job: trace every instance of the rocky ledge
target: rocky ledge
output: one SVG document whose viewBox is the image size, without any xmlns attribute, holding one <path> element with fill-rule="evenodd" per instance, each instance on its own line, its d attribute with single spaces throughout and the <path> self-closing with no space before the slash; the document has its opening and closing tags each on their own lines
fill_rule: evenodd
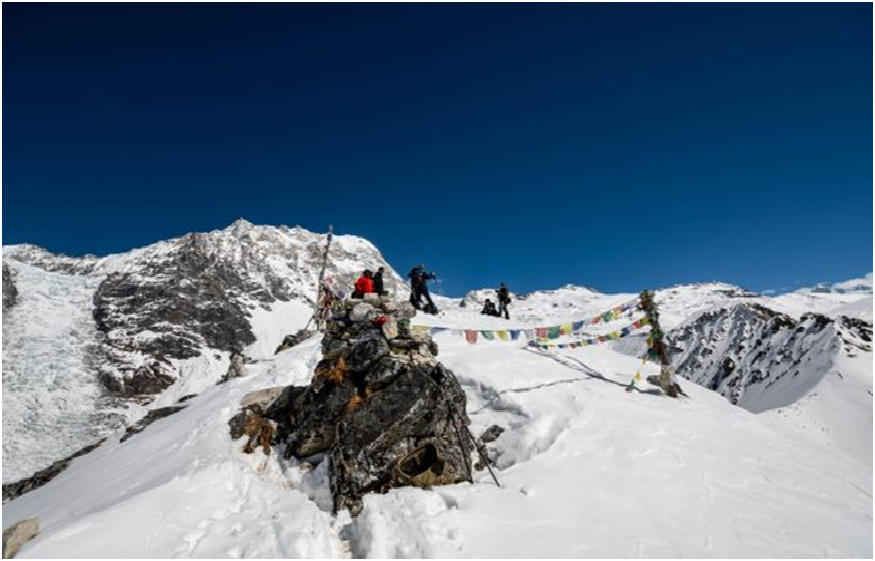
<svg viewBox="0 0 875 561">
<path fill-rule="evenodd" d="M 355 517 L 361 510 L 365 493 L 382 492 L 400 486 L 428 487 L 472 480 L 471 454 L 475 447 L 468 431 L 465 394 L 452 372 L 437 361 L 438 347 L 427 334 L 412 332 L 409 321 L 416 312 L 410 305 L 385 298 L 345 301 L 333 314 L 322 343 L 323 358 L 317 365 L 309 387 L 270 388 L 248 395 L 241 404 L 242 411 L 229 421 L 232 438 L 249 437 L 242 451 L 251 452 L 260 446 L 268 454 L 275 445 L 286 455 L 314 463 L 327 458 L 335 512 L 345 508 Z"/>
</svg>

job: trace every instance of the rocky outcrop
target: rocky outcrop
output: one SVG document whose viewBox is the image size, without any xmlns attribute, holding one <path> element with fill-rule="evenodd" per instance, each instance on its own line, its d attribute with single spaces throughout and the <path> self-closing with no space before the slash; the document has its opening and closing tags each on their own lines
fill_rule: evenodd
<svg viewBox="0 0 875 561">
<path fill-rule="evenodd" d="M 275 351 L 275 355 L 283 351 L 294 347 L 313 336 L 317 332 L 304 328 L 306 329 L 301 329 L 294 334 L 286 335 L 281 343 Z"/>
<path fill-rule="evenodd" d="M 742 302 L 724 305 L 701 314 L 670 332 L 672 362 L 677 374 L 723 395 L 733 403 L 755 412 L 759 412 L 793 403 L 810 390 L 829 369 L 833 358 L 843 345 L 834 321 L 823 315 L 807 314 L 798 320 L 753 302 Z M 857 330 L 861 337 L 865 337 L 865 330 Z"/>
<path fill-rule="evenodd" d="M 5 311 L 15 305 L 18 297 L 18 293 L 14 279 L 11 271 L 5 262 L 2 265 L 2 311 Z"/>
<path fill-rule="evenodd" d="M 98 378 L 112 395 L 144 402 L 153 398 L 179 377 L 172 361 L 197 357 L 208 349 L 229 352 L 255 342 L 251 321 L 254 309 L 270 309 L 272 303 L 294 301 L 310 304 L 315 297 L 317 280 L 322 264 L 326 237 L 299 228 L 257 226 L 240 219 L 224 230 L 191 234 L 119 255 L 72 257 L 55 254 L 28 244 L 4 247 L 4 258 L 18 260 L 48 271 L 72 275 L 90 275 L 103 279 L 93 297 L 93 316 L 103 340 L 94 362 L 99 371 Z M 341 292 L 366 268 L 386 267 L 387 287 L 406 291 L 405 285 L 372 244 L 353 236 L 335 236 L 325 274 Z"/>
<path fill-rule="evenodd" d="M 158 408 L 151 410 L 141 419 L 127 428 L 124 434 L 120 439 L 120 442 L 124 442 L 133 436 L 140 433 L 157 420 L 170 416 L 184 409 L 187 405 L 176 405 Z"/>
<path fill-rule="evenodd" d="M 348 302 L 332 317 L 322 343 L 323 357 L 316 367 L 311 384 L 305 388 L 290 388 L 247 398 L 249 402 L 230 422 L 232 437 L 249 436 L 245 452 L 264 445 L 267 433 L 274 444 L 284 444 L 286 455 L 313 461 L 314 457 L 330 457 L 329 471 L 335 511 L 347 508 L 354 515 L 361 511 L 363 495 L 372 492 L 384 492 L 392 487 L 410 485 L 425 487 L 471 480 L 471 455 L 474 443 L 468 438 L 465 394 L 452 372 L 437 361 L 437 346 L 428 335 L 411 333 L 408 319 L 416 313 L 408 303 L 400 304 L 385 299 Z"/>
<path fill-rule="evenodd" d="M 49 482 L 66 469 L 74 459 L 89 453 L 95 449 L 103 443 L 106 439 L 102 439 L 98 442 L 81 449 L 69 456 L 52 464 L 52 465 L 35 473 L 29 477 L 18 481 L 2 485 L 2 498 L 3 502 L 13 499 L 23 494 L 39 488 Z"/>
<path fill-rule="evenodd" d="M 39 520 L 35 518 L 21 520 L 11 526 L 3 532 L 3 559 L 9 559 L 14 558 L 21 547 L 27 542 L 31 540 L 38 535 L 40 528 Z"/>
</svg>

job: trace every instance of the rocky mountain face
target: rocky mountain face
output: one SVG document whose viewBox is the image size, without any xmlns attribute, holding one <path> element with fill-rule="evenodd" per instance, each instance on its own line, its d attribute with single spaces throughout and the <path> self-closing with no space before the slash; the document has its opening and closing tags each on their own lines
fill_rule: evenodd
<svg viewBox="0 0 875 561">
<path fill-rule="evenodd" d="M 119 407 L 128 409 L 128 404 L 149 404 L 174 384 L 185 386 L 186 366 L 193 360 L 224 361 L 233 349 L 242 349 L 256 340 L 256 317 L 270 317 L 277 306 L 297 302 L 302 310 L 314 300 L 327 237 L 298 228 L 259 226 L 240 220 L 223 230 L 188 235 L 117 255 L 74 257 L 56 255 L 30 244 L 3 247 L 4 342 L 16 341 L 15 348 L 3 345 L 4 402 L 15 399 L 20 415 L 4 414 L 4 451 L 16 453 L 4 454 L 4 473 L 34 472 L 97 440 L 118 426 Z M 326 274 L 339 290 L 349 291 L 355 278 L 364 268 L 386 267 L 387 288 L 405 290 L 405 285 L 373 245 L 358 237 L 338 235 L 332 241 Z M 33 400 L 59 415 L 42 415 L 39 421 L 40 433 L 66 435 L 53 454 L 44 445 L 35 464 L 6 470 L 30 448 L 35 435 L 28 433 L 33 412 L 23 405 Z M 112 413 L 113 422 L 72 429 L 60 412 L 80 401 L 83 414 L 94 402 Z M 204 364 L 200 386 L 218 379 L 225 370 Z M 32 291 L 26 307 L 15 305 L 17 291 Z M 17 269 L 26 270 L 27 287 L 14 277 Z M 147 412 L 134 409 L 121 414 L 139 416 Z M 21 388 L 22 396 L 6 388 Z M 289 333 L 302 326 L 288 325 Z M 88 401 L 82 397 L 88 384 Z M 68 302 L 62 292 L 70 291 Z"/>
<path fill-rule="evenodd" d="M 835 317 L 809 312 L 794 316 L 774 310 L 756 301 L 743 302 L 727 302 L 699 313 L 668 333 L 673 363 L 677 374 L 721 394 L 731 402 L 752 412 L 777 416 L 789 426 L 826 445 L 837 447 L 863 463 L 871 464 L 872 394 L 872 324 L 867 320 L 839 315 Z"/>
<path fill-rule="evenodd" d="M 158 393 L 176 381 L 174 360 L 198 357 L 207 349 L 229 352 L 236 348 L 241 349 L 256 341 L 250 320 L 253 310 L 259 307 L 268 310 L 273 303 L 296 300 L 309 303 L 313 301 L 327 237 L 298 228 L 258 226 L 239 220 L 225 230 L 191 234 L 127 253 L 100 258 L 89 256 L 78 258 L 54 255 L 36 246 L 12 246 L 4 251 L 4 259 L 25 262 L 47 271 L 104 277 L 94 295 L 93 314 L 98 330 L 104 334 L 101 359 L 96 361 L 101 381 L 109 392 L 122 397 L 150 396 Z M 375 247 L 361 238 L 335 235 L 330 252 L 326 274 L 340 287 L 350 287 L 363 268 L 386 267 L 388 279 L 398 286 L 404 285 Z"/>
<path fill-rule="evenodd" d="M 704 312 L 671 332 L 672 358 L 677 374 L 724 395 L 731 402 L 756 412 L 787 405 L 797 400 L 814 386 L 824 374 L 831 357 L 841 349 L 842 342 L 833 320 L 819 314 L 808 314 L 799 320 L 756 303 L 734 303 Z"/>
</svg>

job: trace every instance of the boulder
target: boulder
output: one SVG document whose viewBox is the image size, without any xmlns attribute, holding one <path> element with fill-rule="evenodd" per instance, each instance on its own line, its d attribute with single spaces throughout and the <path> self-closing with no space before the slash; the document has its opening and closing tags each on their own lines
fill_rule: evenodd
<svg viewBox="0 0 875 561">
<path fill-rule="evenodd" d="M 23 544 L 31 540 L 39 533 L 40 527 L 39 521 L 35 518 L 21 520 L 11 526 L 3 532 L 3 559 L 13 559 Z"/>
<path fill-rule="evenodd" d="M 313 336 L 316 332 L 306 329 L 302 329 L 294 334 L 286 336 L 276 350 L 275 354 L 294 347 Z"/>
<path fill-rule="evenodd" d="M 371 321 L 382 315 L 380 311 L 371 304 L 367 302 L 360 302 L 351 309 L 349 313 L 349 319 L 353 322 L 358 322 Z"/>
</svg>

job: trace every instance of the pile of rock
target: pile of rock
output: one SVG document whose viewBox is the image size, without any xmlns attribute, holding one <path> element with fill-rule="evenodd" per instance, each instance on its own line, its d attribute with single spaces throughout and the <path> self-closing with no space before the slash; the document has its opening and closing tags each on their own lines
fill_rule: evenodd
<svg viewBox="0 0 875 561">
<path fill-rule="evenodd" d="M 330 480 L 335 512 L 347 507 L 354 516 L 360 512 L 364 493 L 384 492 L 393 487 L 409 485 L 424 487 L 470 481 L 473 445 L 467 435 L 466 397 L 454 375 L 437 361 L 437 346 L 428 334 L 412 332 L 409 320 L 416 314 L 412 306 L 384 297 L 344 302 L 333 314 L 322 343 L 323 356 L 308 387 L 273 388 L 246 397 L 243 412 L 231 420 L 232 436 L 250 435 L 247 451 L 266 442 L 285 443 L 287 455 L 314 462 L 328 456 Z"/>
</svg>

